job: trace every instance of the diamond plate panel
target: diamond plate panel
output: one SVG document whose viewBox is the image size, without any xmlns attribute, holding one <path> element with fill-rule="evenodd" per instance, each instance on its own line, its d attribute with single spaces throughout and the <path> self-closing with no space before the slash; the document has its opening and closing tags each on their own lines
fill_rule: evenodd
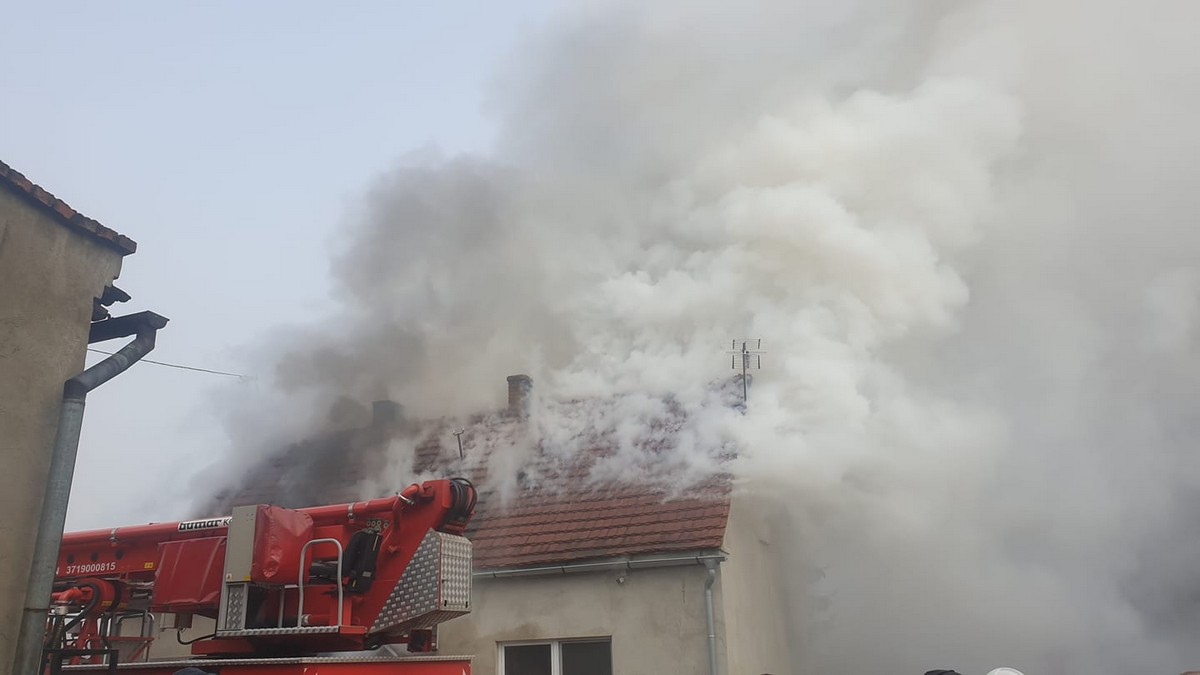
<svg viewBox="0 0 1200 675">
<path fill-rule="evenodd" d="M 245 622 L 247 584 L 225 584 L 225 597 L 223 630 L 240 630 L 244 628 Z"/>
<path fill-rule="evenodd" d="M 463 537 L 439 533 L 441 537 L 441 610 L 456 610 L 464 613 L 469 611 L 470 603 L 472 575 L 472 551 L 470 541 Z"/>
<path fill-rule="evenodd" d="M 401 578 L 393 590 L 369 632 L 397 632 L 430 627 L 469 612 L 471 584 L 471 544 L 466 538 L 431 530 L 426 534 Z"/>
<path fill-rule="evenodd" d="M 269 628 L 221 631 L 220 636 L 225 637 L 274 636 L 339 633 L 340 626 L 312 626 L 308 627 Z"/>
</svg>

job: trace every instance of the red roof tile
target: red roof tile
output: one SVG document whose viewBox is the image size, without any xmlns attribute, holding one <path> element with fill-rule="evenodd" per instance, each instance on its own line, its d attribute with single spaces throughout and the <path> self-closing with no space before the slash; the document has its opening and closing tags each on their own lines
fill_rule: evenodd
<svg viewBox="0 0 1200 675">
<path fill-rule="evenodd" d="M 548 478 L 523 488 L 504 501 L 484 483 L 480 485 L 481 497 L 468 535 L 473 543 L 476 566 L 481 569 L 492 569 L 561 564 L 600 558 L 721 549 L 729 511 L 729 482 L 716 477 L 677 496 L 657 484 L 624 485 L 614 491 L 611 484 L 591 485 L 577 478 L 569 478 L 565 484 L 547 487 Z M 587 462 L 586 456 L 575 461 Z"/>
<path fill-rule="evenodd" d="M 476 484 L 480 497 L 468 535 L 472 541 L 477 569 L 495 569 L 562 564 L 607 558 L 721 549 L 729 512 L 730 481 L 727 475 L 712 476 L 697 484 L 678 486 L 670 479 L 671 467 L 660 467 L 659 479 L 630 482 L 592 477 L 591 468 L 613 452 L 602 445 L 570 454 L 564 459 L 543 450 L 524 468 L 530 477 L 511 487 L 489 477 L 488 468 L 491 453 L 504 451 L 503 447 L 479 451 L 470 470 L 456 472 L 457 451 L 444 455 L 437 438 L 448 435 L 439 429 L 417 446 L 414 471 L 426 476 L 464 474 Z M 375 471 L 386 446 L 370 428 L 358 434 L 344 432 L 294 446 L 251 472 L 239 488 L 219 497 L 213 513 L 241 504 L 269 503 L 292 508 L 364 498 L 354 492 L 361 480 Z M 490 428 L 516 423 L 511 420 L 491 421 Z M 653 464 L 654 450 L 645 450 Z"/>
<path fill-rule="evenodd" d="M 53 215 L 63 224 L 87 235 L 117 250 L 124 256 L 136 252 L 136 244 L 133 240 L 110 229 L 76 211 L 64 202 L 39 186 L 33 183 L 24 176 L 4 163 L 0 161 L 0 185 L 4 185 L 23 198 Z"/>
</svg>

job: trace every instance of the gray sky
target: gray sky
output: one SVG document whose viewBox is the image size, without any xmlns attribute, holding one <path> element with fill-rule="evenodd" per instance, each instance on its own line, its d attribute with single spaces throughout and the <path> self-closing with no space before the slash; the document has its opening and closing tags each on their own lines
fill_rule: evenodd
<svg viewBox="0 0 1200 675">
<path fill-rule="evenodd" d="M 494 130 L 486 110 L 488 79 L 516 40 L 552 12 L 553 0 L 511 2 L 375 2 L 27 3 L 8 8 L 0 33 L 10 65 L 0 70 L 0 158 L 82 212 L 137 240 L 140 251 L 127 259 L 119 284 L 135 298 L 118 312 L 151 309 L 172 319 L 151 358 L 257 375 L 254 354 L 272 332 L 303 323 L 330 306 L 328 262 L 348 210 L 374 177 L 408 151 L 432 146 L 448 152 L 487 150 Z M 217 402 L 234 388 L 267 386 L 141 364 L 91 395 L 67 527 L 73 530 L 179 517 L 177 491 L 187 489 L 187 477 L 227 446 Z"/>
</svg>

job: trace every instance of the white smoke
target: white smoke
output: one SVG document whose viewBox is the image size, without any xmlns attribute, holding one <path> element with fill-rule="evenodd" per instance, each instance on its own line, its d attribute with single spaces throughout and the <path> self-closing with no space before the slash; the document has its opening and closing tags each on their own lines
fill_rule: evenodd
<svg viewBox="0 0 1200 675">
<path fill-rule="evenodd" d="M 504 121 L 500 145 L 488 159 L 415 156 L 380 181 L 338 268 L 348 309 L 283 361 L 286 389 L 399 399 L 415 417 L 468 413 L 493 406 L 505 374 L 529 371 L 545 404 L 534 414 L 548 433 L 570 436 L 551 401 L 619 398 L 613 425 L 656 417 L 666 395 L 687 412 L 679 457 L 703 464 L 710 448 L 734 442 L 741 485 L 776 498 L 793 543 L 795 667 L 804 673 L 914 673 L 941 666 L 977 673 L 1003 663 L 1042 673 L 1177 672 L 1200 661 L 1195 497 L 1200 468 L 1190 447 L 1198 398 L 1197 309 L 1200 293 L 1197 169 L 1200 58 L 1191 38 L 1200 3 L 1165 0 L 1152 8 L 1117 2 L 778 2 L 759 0 L 727 7 L 690 2 L 604 3 L 580 11 L 533 41 L 502 71 L 493 103 Z M 721 350 L 735 337 L 761 337 L 768 352 L 745 415 L 714 402 L 710 382 L 729 373 Z"/>
</svg>

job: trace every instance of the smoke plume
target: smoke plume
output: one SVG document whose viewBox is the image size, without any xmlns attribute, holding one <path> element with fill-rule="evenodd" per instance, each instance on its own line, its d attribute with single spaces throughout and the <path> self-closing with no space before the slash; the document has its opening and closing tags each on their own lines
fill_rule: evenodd
<svg viewBox="0 0 1200 675">
<path fill-rule="evenodd" d="M 414 417 L 464 414 L 497 406 L 505 374 L 529 372 L 543 400 L 620 399 L 610 417 L 627 425 L 655 415 L 664 395 L 688 412 L 677 453 L 703 464 L 707 447 L 736 446 L 739 487 L 772 497 L 790 545 L 794 582 L 788 587 L 796 673 L 916 673 L 942 666 L 973 673 L 1008 664 L 1033 673 L 1174 673 L 1199 664 L 1200 456 L 1192 450 L 1200 394 L 1197 152 L 1200 60 L 1191 35 L 1200 18 L 1200 4 L 1179 0 L 1158 3 L 906 0 L 815 2 L 754 0 L 741 3 L 603 3 L 581 8 L 533 38 L 499 70 L 491 102 L 502 132 L 487 157 L 410 156 L 376 183 L 334 265 L 345 310 L 296 346 L 280 364 L 282 390 L 326 403 L 339 395 L 400 400 Z M 762 337 L 767 354 L 744 413 L 714 403 L 710 383 L 729 374 L 725 348 L 738 337 Z M 533 415 L 556 434 L 552 404 Z"/>
</svg>

